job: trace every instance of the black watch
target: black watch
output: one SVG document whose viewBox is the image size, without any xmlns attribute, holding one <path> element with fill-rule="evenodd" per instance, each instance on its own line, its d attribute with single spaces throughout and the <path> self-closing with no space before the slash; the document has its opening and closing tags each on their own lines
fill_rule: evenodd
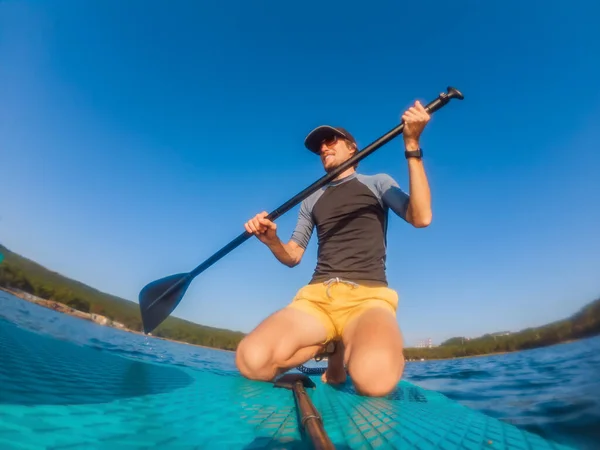
<svg viewBox="0 0 600 450">
<path fill-rule="evenodd" d="M 418 150 L 412 151 L 405 151 L 405 159 L 414 158 L 422 159 L 423 155 L 422 149 L 420 147 Z"/>
</svg>

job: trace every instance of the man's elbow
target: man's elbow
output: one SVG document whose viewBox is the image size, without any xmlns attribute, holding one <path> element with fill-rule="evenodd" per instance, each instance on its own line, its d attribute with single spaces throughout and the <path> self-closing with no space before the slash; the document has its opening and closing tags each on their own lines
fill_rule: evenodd
<svg viewBox="0 0 600 450">
<path fill-rule="evenodd" d="M 294 268 L 296 266 L 300 263 L 300 260 L 295 259 L 291 259 L 293 260 L 287 261 L 285 265 L 290 268 Z"/>
<path fill-rule="evenodd" d="M 427 227 L 431 224 L 432 220 L 432 215 L 431 211 L 426 213 L 420 214 L 412 218 L 413 219 L 409 222 L 416 228 L 423 228 Z"/>
<path fill-rule="evenodd" d="M 289 257 L 286 262 L 285 260 L 285 265 L 290 268 L 292 268 L 296 266 L 301 262 L 303 255 L 304 251 L 301 247 L 293 246 L 288 253 Z"/>
</svg>

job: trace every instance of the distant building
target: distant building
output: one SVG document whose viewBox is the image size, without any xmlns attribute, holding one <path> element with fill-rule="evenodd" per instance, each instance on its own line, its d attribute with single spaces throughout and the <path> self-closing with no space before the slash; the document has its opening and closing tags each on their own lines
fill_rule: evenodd
<svg viewBox="0 0 600 450">
<path fill-rule="evenodd" d="M 432 348 L 433 346 L 431 337 L 427 339 L 419 340 L 416 345 L 417 348 Z"/>
<path fill-rule="evenodd" d="M 497 332 L 489 334 L 492 336 L 504 336 L 509 335 L 512 333 L 509 331 L 500 331 L 502 332 Z"/>
</svg>

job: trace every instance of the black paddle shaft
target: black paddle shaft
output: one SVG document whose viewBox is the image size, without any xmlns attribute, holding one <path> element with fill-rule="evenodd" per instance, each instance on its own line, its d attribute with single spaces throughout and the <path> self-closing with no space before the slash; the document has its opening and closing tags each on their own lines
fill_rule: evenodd
<svg viewBox="0 0 600 450">
<path fill-rule="evenodd" d="M 178 274 L 160 279 L 146 285 L 140 293 L 140 305 L 145 332 L 149 332 L 157 326 L 170 314 L 180 301 L 192 280 L 194 278 L 248 239 L 253 235 L 245 231 L 195 268 L 191 272 Z M 404 121 L 376 140 L 332 171 L 322 177 L 277 208 L 266 217 L 272 222 L 291 209 L 313 193 L 337 177 L 343 172 L 371 154 L 382 146 L 402 133 L 404 129 Z M 448 87 L 446 93 L 442 93 L 434 100 L 425 106 L 426 111 L 431 114 L 443 107 L 452 99 L 464 99 L 463 93 L 452 87 Z"/>
<path fill-rule="evenodd" d="M 403 120 L 400 124 L 360 151 L 329 173 L 325 175 L 284 203 L 268 215 L 267 219 L 274 221 L 316 191 L 333 180 L 343 172 L 368 156 L 385 144 L 396 137 L 404 131 L 404 124 Z M 191 271 L 188 277 L 193 278 L 199 274 L 251 237 L 252 235 L 246 231 L 244 232 Z M 426 111 L 430 114 L 435 112 L 447 104 L 451 99 L 456 98 L 461 100 L 465 97 L 458 90 L 452 87 L 447 87 L 447 93 L 442 93 L 425 107 Z"/>
</svg>

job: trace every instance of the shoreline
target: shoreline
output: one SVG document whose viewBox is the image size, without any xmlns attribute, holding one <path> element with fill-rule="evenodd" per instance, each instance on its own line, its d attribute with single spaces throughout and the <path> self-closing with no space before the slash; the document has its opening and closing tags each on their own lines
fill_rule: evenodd
<svg viewBox="0 0 600 450">
<path fill-rule="evenodd" d="M 457 356 L 446 358 L 431 358 L 423 360 L 424 361 L 418 360 L 413 360 L 413 362 L 437 361 L 445 361 L 457 359 L 464 359 L 482 357 L 492 356 L 496 356 L 513 353 L 520 351 L 516 350 L 512 352 L 502 351 L 504 352 L 495 352 L 482 354 L 462 356 Z"/>
<path fill-rule="evenodd" d="M 44 299 L 28 293 L 0 286 L 0 291 L 3 291 L 21 300 L 26 301 L 51 310 L 94 323 L 98 325 L 105 326 L 118 330 L 146 337 L 170 342 L 198 347 L 213 350 L 234 353 L 234 351 L 225 349 L 186 342 L 145 333 L 128 328 L 119 322 L 114 321 L 104 316 L 98 314 L 82 312 L 65 304 L 56 301 Z"/>
</svg>

